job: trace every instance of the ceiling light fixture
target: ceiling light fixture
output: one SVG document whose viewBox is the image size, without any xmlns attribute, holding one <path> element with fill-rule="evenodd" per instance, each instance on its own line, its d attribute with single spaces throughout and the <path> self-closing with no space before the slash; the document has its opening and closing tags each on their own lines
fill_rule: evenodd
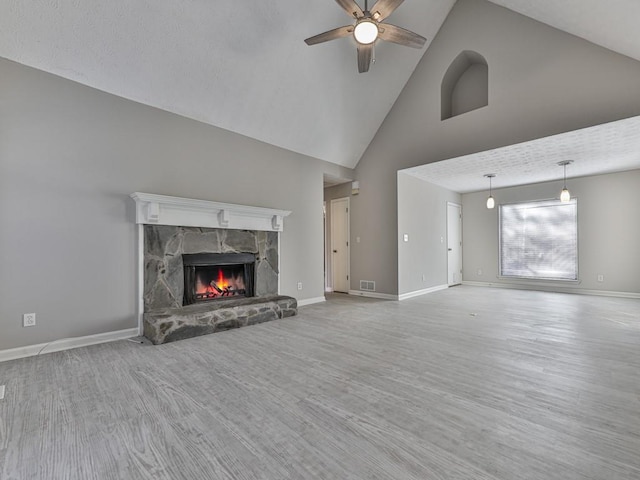
<svg viewBox="0 0 640 480">
<path fill-rule="evenodd" d="M 489 196 L 487 199 L 486 206 L 489 209 L 493 209 L 495 206 L 495 201 L 492 195 L 492 179 L 497 175 L 495 174 L 486 174 L 483 176 L 489 178 L 490 185 L 490 189 Z"/>
<path fill-rule="evenodd" d="M 560 201 L 564 203 L 570 202 L 571 198 L 570 192 L 567 188 L 566 183 L 566 167 L 572 163 L 573 163 L 573 160 L 562 161 L 557 163 L 558 166 L 562 166 L 564 170 L 563 183 L 563 188 L 560 197 Z"/>
<path fill-rule="evenodd" d="M 377 24 L 369 18 L 365 17 L 357 23 L 354 29 L 353 34 L 355 39 L 359 44 L 368 45 L 374 42 L 378 38 L 379 30 Z"/>
</svg>

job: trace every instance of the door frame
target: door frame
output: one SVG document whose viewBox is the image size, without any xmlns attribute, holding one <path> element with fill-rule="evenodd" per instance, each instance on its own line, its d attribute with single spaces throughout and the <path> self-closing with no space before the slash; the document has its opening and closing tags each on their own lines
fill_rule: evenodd
<svg viewBox="0 0 640 480">
<path fill-rule="evenodd" d="M 334 205 L 338 202 L 346 201 L 346 233 L 346 265 L 347 285 L 347 289 L 345 293 L 349 293 L 351 280 L 350 269 L 350 209 L 350 199 L 348 196 L 330 200 L 330 227 L 331 225 L 330 233 L 331 273 L 330 277 L 331 283 L 331 290 L 335 292 L 335 275 L 333 250 L 335 250 L 335 240 L 334 224 L 335 220 L 334 211 Z"/>
<path fill-rule="evenodd" d="M 330 244 L 329 233 L 327 218 L 328 213 L 327 210 L 327 201 L 323 201 L 323 242 L 324 274 L 324 288 L 325 292 L 332 292 L 332 280 L 331 275 L 330 254 L 329 256 L 330 248 Z"/>
<path fill-rule="evenodd" d="M 462 253 L 463 236 L 462 238 L 462 205 L 458 203 L 448 201 L 446 206 L 447 236 L 447 285 L 449 286 L 453 286 L 462 284 L 463 256 Z M 459 217 L 458 222 L 460 250 L 459 251 L 460 277 L 459 282 L 455 283 L 450 283 L 449 278 L 451 259 L 450 261 L 449 246 L 449 226 L 450 228 L 449 207 L 451 206 L 457 207 L 459 211 Z"/>
</svg>

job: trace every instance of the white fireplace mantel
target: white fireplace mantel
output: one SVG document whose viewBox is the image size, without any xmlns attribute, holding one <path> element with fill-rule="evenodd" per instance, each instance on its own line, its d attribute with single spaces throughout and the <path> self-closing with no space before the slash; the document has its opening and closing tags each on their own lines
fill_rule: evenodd
<svg viewBox="0 0 640 480">
<path fill-rule="evenodd" d="M 269 231 L 283 231 L 283 218 L 290 215 L 291 211 L 241 205 L 220 203 L 209 201 L 144 193 L 136 192 L 130 195 L 136 201 L 136 224 L 166 225 L 234 229 Z"/>
</svg>

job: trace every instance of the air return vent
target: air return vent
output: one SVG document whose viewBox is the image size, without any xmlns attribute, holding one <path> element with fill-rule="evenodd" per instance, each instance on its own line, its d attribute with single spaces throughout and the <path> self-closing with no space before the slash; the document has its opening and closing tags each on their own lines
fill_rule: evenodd
<svg viewBox="0 0 640 480">
<path fill-rule="evenodd" d="M 365 291 L 375 291 L 375 281 L 369 281 L 361 280 L 360 283 L 360 290 Z"/>
</svg>

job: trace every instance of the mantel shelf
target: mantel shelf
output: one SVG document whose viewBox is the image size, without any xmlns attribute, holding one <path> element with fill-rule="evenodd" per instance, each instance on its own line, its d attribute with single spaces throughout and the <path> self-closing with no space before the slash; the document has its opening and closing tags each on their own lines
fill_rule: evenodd
<svg viewBox="0 0 640 480">
<path fill-rule="evenodd" d="M 136 192 L 130 195 L 136 203 L 136 224 L 143 224 L 182 226 L 270 231 L 283 231 L 283 218 L 290 215 L 291 211 L 223 203 L 193 199 Z"/>
</svg>

